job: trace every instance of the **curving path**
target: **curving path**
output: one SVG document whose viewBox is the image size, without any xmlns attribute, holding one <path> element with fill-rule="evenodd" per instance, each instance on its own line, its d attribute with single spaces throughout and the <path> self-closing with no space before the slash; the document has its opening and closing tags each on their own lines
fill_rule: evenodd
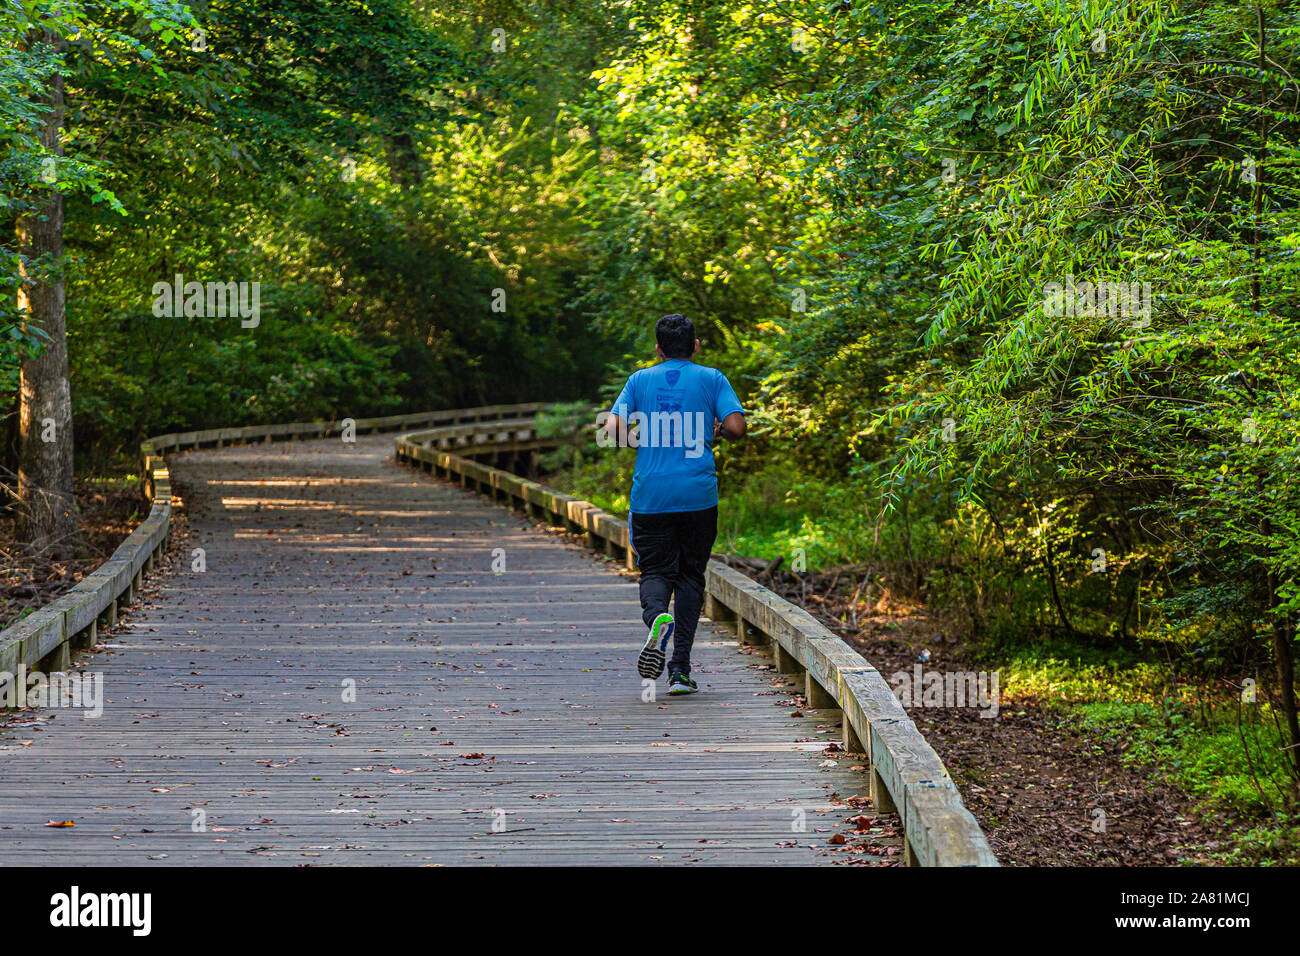
<svg viewBox="0 0 1300 956">
<path fill-rule="evenodd" d="M 165 570 L 147 579 L 141 603 L 78 664 L 103 676 L 105 712 L 93 721 L 68 708 L 0 714 L 0 864 L 679 864 L 897 863 L 900 843 L 896 817 L 855 836 L 847 818 L 865 812 L 841 800 L 866 795 L 866 777 L 823 748 L 839 738 L 836 719 L 821 727 L 814 711 L 794 717 L 793 685 L 775 675 L 768 659 L 702 622 L 696 646 L 697 696 L 645 702 L 633 662 L 643 636 L 634 578 L 500 507 L 393 461 L 391 435 L 332 440 L 230 448 L 173 456 L 172 473 L 185 498 L 189 527 Z M 204 548 L 206 572 L 192 571 L 192 548 Z M 834 831 L 852 835 L 848 847 L 827 845 Z M 74 820 L 72 828 L 46 828 L 48 820 Z"/>
</svg>

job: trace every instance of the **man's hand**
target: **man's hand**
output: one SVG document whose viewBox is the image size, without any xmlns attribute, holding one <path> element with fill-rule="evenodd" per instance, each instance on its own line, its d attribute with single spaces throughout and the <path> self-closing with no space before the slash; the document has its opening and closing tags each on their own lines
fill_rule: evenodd
<svg viewBox="0 0 1300 956">
<path fill-rule="evenodd" d="M 715 422 L 714 435 L 714 440 L 724 439 L 731 441 L 737 441 L 745 436 L 747 428 L 747 424 L 742 412 L 732 412 L 721 422 Z"/>
</svg>

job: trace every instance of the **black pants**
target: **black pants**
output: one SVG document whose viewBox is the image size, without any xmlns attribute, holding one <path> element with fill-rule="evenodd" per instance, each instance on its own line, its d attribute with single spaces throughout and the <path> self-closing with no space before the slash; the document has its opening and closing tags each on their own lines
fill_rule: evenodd
<svg viewBox="0 0 1300 956">
<path fill-rule="evenodd" d="M 675 513 L 630 515 L 630 538 L 640 571 L 639 591 L 644 621 L 648 628 L 659 614 L 667 612 L 670 598 L 674 603 L 673 615 L 675 622 L 672 657 L 669 662 L 669 673 L 690 672 L 690 654 L 699 618 L 703 605 L 706 569 L 717 533 L 717 506 L 706 510 Z"/>
</svg>

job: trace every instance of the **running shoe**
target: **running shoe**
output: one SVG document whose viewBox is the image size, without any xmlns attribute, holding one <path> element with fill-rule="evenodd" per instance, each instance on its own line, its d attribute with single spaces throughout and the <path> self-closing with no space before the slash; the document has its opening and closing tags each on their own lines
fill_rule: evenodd
<svg viewBox="0 0 1300 956">
<path fill-rule="evenodd" d="M 640 653 L 637 664 L 638 672 L 642 678 L 657 679 L 662 675 L 666 661 L 665 649 L 673 633 L 675 625 L 673 617 L 667 613 L 662 613 L 655 618 L 646 641 Z"/>
</svg>

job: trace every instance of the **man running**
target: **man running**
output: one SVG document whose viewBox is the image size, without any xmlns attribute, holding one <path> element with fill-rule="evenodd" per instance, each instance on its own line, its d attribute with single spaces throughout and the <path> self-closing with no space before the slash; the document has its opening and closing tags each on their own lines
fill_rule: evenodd
<svg viewBox="0 0 1300 956">
<path fill-rule="evenodd" d="M 718 494 L 712 442 L 720 438 L 736 441 L 746 434 L 746 422 L 741 404 L 724 373 L 691 361 L 700 346 L 691 320 L 677 313 L 659 319 L 655 327 L 659 365 L 633 372 L 610 411 L 604 427 L 617 444 L 637 447 L 629 517 L 629 543 L 640 569 L 639 596 L 649 634 L 638 660 L 638 671 L 643 678 L 657 679 L 663 673 L 667 643 L 674 642 L 669 671 L 669 695 L 691 694 L 699 690 L 691 675 L 690 655 L 704 596 L 706 568 L 716 536 Z M 674 614 L 668 613 L 670 598 L 674 604 Z"/>
</svg>

